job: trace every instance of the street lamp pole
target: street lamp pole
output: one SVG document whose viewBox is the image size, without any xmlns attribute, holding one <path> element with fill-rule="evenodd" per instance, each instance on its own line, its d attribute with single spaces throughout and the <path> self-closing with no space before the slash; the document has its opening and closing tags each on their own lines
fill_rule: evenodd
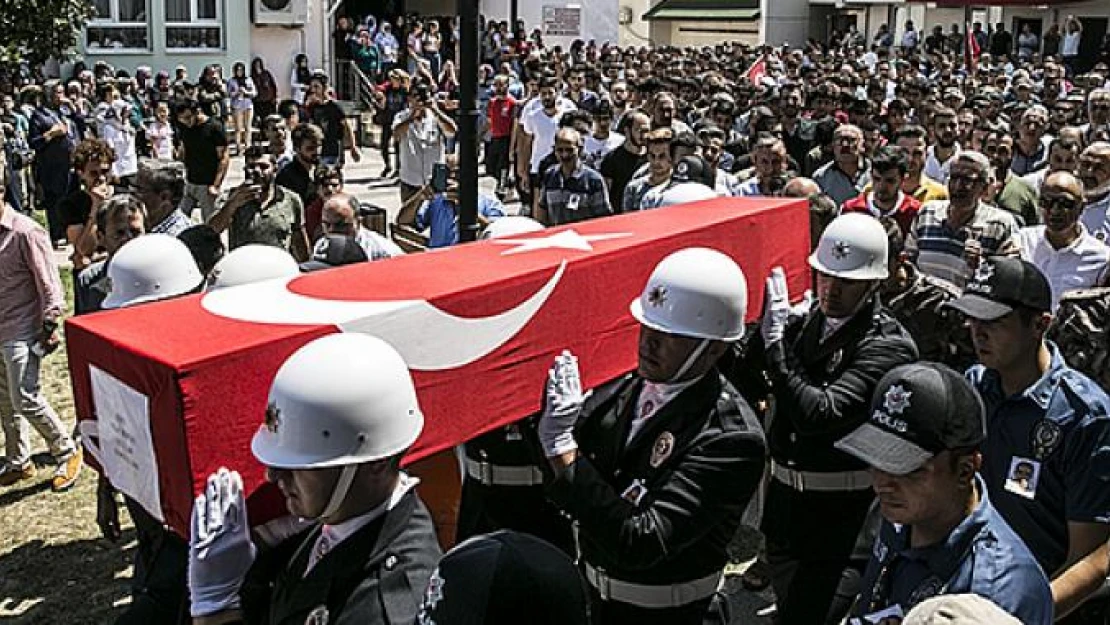
<svg viewBox="0 0 1110 625">
<path fill-rule="evenodd" d="M 459 19 L 459 49 L 460 109 L 458 133 L 459 189 L 458 222 L 460 242 L 475 241 L 478 231 L 477 215 L 478 197 L 478 140 L 477 135 L 479 112 L 476 101 L 478 74 L 478 0 L 457 0 Z"/>
</svg>

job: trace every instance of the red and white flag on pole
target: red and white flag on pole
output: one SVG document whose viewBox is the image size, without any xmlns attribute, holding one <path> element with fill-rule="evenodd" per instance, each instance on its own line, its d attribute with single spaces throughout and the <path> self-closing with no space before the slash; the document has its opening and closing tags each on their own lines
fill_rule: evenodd
<svg viewBox="0 0 1110 625">
<path fill-rule="evenodd" d="M 764 77 L 767 75 L 767 71 L 766 54 L 762 54 L 756 62 L 751 65 L 745 73 L 745 76 L 750 83 L 754 85 L 759 85 Z"/>
<path fill-rule="evenodd" d="M 969 75 L 974 74 L 977 70 L 978 60 L 981 54 L 981 50 L 970 23 L 965 22 L 965 36 L 964 57 L 965 67 Z"/>
</svg>

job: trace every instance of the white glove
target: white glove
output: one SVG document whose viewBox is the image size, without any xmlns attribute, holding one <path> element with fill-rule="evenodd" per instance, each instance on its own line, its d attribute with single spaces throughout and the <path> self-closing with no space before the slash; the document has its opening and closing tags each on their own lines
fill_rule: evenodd
<svg viewBox="0 0 1110 625">
<path fill-rule="evenodd" d="M 790 312 L 790 317 L 803 317 L 809 314 L 815 300 L 812 290 L 808 289 L 804 292 L 801 302 L 791 307 Z"/>
<path fill-rule="evenodd" d="M 240 607 L 239 589 L 256 555 L 256 549 L 250 539 L 242 481 L 239 473 L 222 468 L 209 476 L 205 492 L 196 498 L 192 514 L 192 534 L 190 539 L 189 586 L 191 601 L 191 613 L 193 617 L 205 616 Z"/>
<path fill-rule="evenodd" d="M 565 349 L 556 359 L 550 370 L 546 386 L 546 399 L 543 413 L 538 426 L 538 434 L 544 451 L 547 457 L 555 457 L 574 451 L 578 448 L 573 431 L 586 397 L 582 391 L 577 358 Z"/>
<path fill-rule="evenodd" d="M 765 345 L 769 346 L 783 339 L 785 330 L 791 311 L 785 273 L 782 267 L 775 267 L 766 281 L 766 290 L 764 312 L 761 324 L 761 332 Z"/>
</svg>

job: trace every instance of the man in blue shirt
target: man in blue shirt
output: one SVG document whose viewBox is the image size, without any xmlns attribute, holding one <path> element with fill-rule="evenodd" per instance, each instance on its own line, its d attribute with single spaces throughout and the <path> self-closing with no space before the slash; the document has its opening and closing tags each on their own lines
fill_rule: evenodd
<svg viewBox="0 0 1110 625">
<path fill-rule="evenodd" d="M 862 581 L 863 590 L 852 611 L 851 623 L 898 622 L 917 604 L 935 595 L 969 593 L 984 596 L 1029 625 L 1052 624 L 1052 602 L 1048 581 L 1032 554 L 992 505 L 983 479 L 977 475 L 983 461 L 979 449 L 987 435 L 983 404 L 969 383 L 958 373 L 941 364 L 922 362 L 895 367 L 880 380 L 873 395 L 870 420 L 836 443 L 837 448 L 867 462 L 884 521 Z"/>
<path fill-rule="evenodd" d="M 457 244 L 459 240 L 458 219 L 458 183 L 455 179 L 456 171 L 453 167 L 445 193 L 435 193 L 428 185 L 403 204 L 397 218 L 397 224 L 410 226 L 420 231 L 428 230 L 428 248 L 448 247 Z M 478 207 L 477 216 L 479 227 L 484 228 L 490 223 L 505 215 L 505 209 L 502 203 L 494 197 L 480 191 L 478 195 Z"/>
<path fill-rule="evenodd" d="M 973 342 L 980 362 L 966 373 L 987 406 L 988 437 L 983 446 L 983 477 L 994 504 L 1028 546 L 1052 582 L 1055 613 L 1061 617 L 1078 610 L 1066 623 L 1102 622 L 1103 601 L 1086 602 L 1103 584 L 1109 570 L 1106 546 L 1110 524 L 1110 399 L 1095 383 L 1065 363 L 1055 345 L 1043 338 L 1051 320 L 1051 287 L 1035 265 L 1012 257 L 983 260 L 961 297 L 948 304 L 969 317 Z"/>
<path fill-rule="evenodd" d="M 582 163 L 583 138 L 579 132 L 572 128 L 561 128 L 555 136 L 555 152 L 558 164 L 541 173 L 541 184 L 537 215 L 538 221 L 547 225 L 560 225 L 613 214 L 604 180 L 600 174 Z"/>
</svg>

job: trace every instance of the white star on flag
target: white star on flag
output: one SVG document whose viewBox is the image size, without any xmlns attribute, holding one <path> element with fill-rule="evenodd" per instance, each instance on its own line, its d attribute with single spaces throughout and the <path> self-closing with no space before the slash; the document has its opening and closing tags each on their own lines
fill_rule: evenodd
<svg viewBox="0 0 1110 625">
<path fill-rule="evenodd" d="M 502 252 L 502 255 L 511 255 L 545 249 L 563 249 L 585 251 L 593 251 L 592 242 L 603 241 L 632 236 L 632 233 L 613 233 L 590 235 L 582 235 L 573 229 L 569 229 L 555 234 L 530 238 L 507 239 L 491 239 L 494 243 L 518 246 Z"/>
</svg>

